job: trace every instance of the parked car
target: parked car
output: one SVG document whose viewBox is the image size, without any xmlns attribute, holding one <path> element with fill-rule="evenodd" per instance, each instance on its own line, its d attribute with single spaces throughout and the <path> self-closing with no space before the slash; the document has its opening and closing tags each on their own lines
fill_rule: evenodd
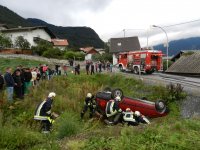
<svg viewBox="0 0 200 150">
<path fill-rule="evenodd" d="M 105 110 L 107 102 L 108 101 L 115 98 L 116 96 L 120 96 L 122 100 L 121 101 L 119 104 L 119 107 L 124 111 L 127 109 L 125 108 L 129 108 L 133 111 L 140 111 L 141 113 L 142 114 L 148 117 L 153 118 L 165 116 L 167 115 L 169 111 L 164 101 L 162 100 L 158 100 L 155 102 L 150 101 L 136 98 L 133 98 L 127 97 L 123 95 L 123 91 L 120 89 L 116 89 L 111 91 L 109 88 L 107 88 L 103 91 L 101 91 L 96 94 L 96 100 L 97 106 L 100 112 L 104 114 L 105 114 Z"/>
</svg>

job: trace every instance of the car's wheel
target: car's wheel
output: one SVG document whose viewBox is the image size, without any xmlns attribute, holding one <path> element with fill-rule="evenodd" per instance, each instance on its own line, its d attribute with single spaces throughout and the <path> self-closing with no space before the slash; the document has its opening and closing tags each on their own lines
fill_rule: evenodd
<svg viewBox="0 0 200 150">
<path fill-rule="evenodd" d="M 122 90 L 118 88 L 119 89 L 114 89 L 112 92 L 111 97 L 114 99 L 118 96 L 122 99 L 124 95 L 123 96 L 123 91 Z"/>
<path fill-rule="evenodd" d="M 139 74 L 139 68 L 138 67 L 134 67 L 134 72 L 135 74 Z"/>
<path fill-rule="evenodd" d="M 155 102 L 155 107 L 158 112 L 163 113 L 166 111 L 166 105 L 164 101 L 163 100 L 159 100 Z"/>
<path fill-rule="evenodd" d="M 103 91 L 107 92 L 111 92 L 113 90 L 109 87 L 105 87 Z"/>
</svg>

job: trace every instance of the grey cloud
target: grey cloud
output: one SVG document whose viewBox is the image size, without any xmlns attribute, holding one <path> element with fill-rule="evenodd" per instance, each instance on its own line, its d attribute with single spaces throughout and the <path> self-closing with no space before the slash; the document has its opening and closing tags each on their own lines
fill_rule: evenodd
<svg viewBox="0 0 200 150">
<path fill-rule="evenodd" d="M 81 17 L 80 19 L 79 15 L 83 16 L 84 12 L 97 13 L 102 11 L 113 1 L 111 0 L 56 0 L 14 0 L 16 1 L 10 0 L 0 0 L 0 5 L 3 5 L 7 7 L 20 15 L 25 18 L 35 18 L 42 19 L 50 23 L 58 25 L 73 26 L 75 25 L 78 26 L 84 25 L 84 20 L 85 20 L 87 16 Z"/>
<path fill-rule="evenodd" d="M 200 35 L 200 21 L 196 21 L 198 22 L 194 22 L 180 25 L 168 27 L 164 27 L 164 28 L 166 31 L 169 38 L 169 41 L 177 40 L 192 37 L 199 37 Z M 126 30 L 126 36 L 138 36 L 140 40 L 142 46 L 146 46 L 147 42 L 147 34 L 149 37 L 149 44 L 152 45 L 150 46 L 164 43 L 166 41 L 166 37 L 164 33 L 161 29 L 157 28 L 153 28 L 149 30 L 148 29 L 148 34 L 146 29 L 140 30 Z M 111 37 L 123 37 L 123 31 L 120 32 L 120 33 L 112 35 Z M 159 40 L 158 38 L 155 42 L 155 37 L 159 37 Z"/>
</svg>

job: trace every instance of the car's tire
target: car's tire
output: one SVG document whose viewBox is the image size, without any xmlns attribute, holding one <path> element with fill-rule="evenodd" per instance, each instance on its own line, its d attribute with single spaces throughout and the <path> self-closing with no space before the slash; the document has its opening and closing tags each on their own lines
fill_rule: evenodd
<svg viewBox="0 0 200 150">
<path fill-rule="evenodd" d="M 123 91 L 121 89 L 117 88 L 118 89 L 114 89 L 111 94 L 111 97 L 114 99 L 118 96 L 122 99 L 124 95 L 123 96 Z"/>
<path fill-rule="evenodd" d="M 113 90 L 109 87 L 105 87 L 103 91 L 107 92 L 111 92 Z"/>
<path fill-rule="evenodd" d="M 165 112 L 167 107 L 166 106 L 165 102 L 162 100 L 157 100 L 155 103 L 155 107 L 158 112 L 163 113 Z"/>
</svg>

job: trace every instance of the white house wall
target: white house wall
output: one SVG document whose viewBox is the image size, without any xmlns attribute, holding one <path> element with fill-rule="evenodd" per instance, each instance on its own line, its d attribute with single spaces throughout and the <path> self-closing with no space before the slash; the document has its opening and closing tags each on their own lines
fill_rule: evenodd
<svg viewBox="0 0 200 150">
<path fill-rule="evenodd" d="M 51 41 L 51 38 L 49 34 L 43 29 L 35 29 L 37 30 L 23 31 L 13 31 L 10 33 L 5 33 L 6 36 L 10 37 L 13 43 L 14 44 L 17 37 L 19 36 L 23 36 L 31 45 L 32 46 L 36 46 L 36 43 L 33 41 L 34 37 L 38 37 L 45 40 L 50 41 Z"/>
<path fill-rule="evenodd" d="M 113 65 L 114 65 L 118 64 L 118 60 L 116 54 L 113 54 Z"/>
<path fill-rule="evenodd" d="M 85 60 L 92 60 L 92 54 L 88 54 L 86 55 L 85 56 Z"/>
</svg>

